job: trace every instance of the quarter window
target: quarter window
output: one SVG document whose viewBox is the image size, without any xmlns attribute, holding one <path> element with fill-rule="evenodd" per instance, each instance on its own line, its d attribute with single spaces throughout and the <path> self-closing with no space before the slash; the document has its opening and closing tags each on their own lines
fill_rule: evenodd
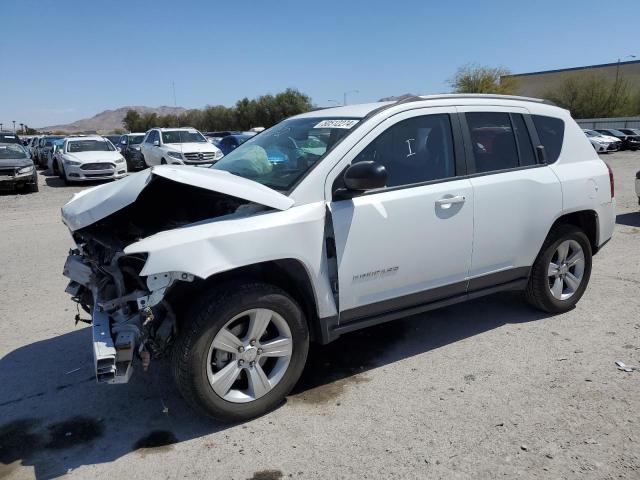
<svg viewBox="0 0 640 480">
<path fill-rule="evenodd" d="M 387 187 L 392 187 L 412 184 L 447 178 L 455 176 L 455 167 L 453 143 L 449 114 L 434 114 L 411 118 L 397 123 L 385 131 L 374 140 L 354 159 L 353 163 L 364 161 L 374 161 L 385 166 L 388 176 Z"/>
<path fill-rule="evenodd" d="M 538 115 L 533 115 L 532 117 L 540 142 L 545 148 L 547 163 L 554 163 L 559 157 L 562 148 L 564 133 L 564 121 L 558 118 Z"/>
</svg>

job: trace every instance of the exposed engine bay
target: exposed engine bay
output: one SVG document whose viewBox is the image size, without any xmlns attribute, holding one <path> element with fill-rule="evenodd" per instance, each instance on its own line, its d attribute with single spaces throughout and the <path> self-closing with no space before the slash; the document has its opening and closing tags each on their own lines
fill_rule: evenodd
<svg viewBox="0 0 640 480">
<path fill-rule="evenodd" d="M 230 214 L 249 215 L 268 208 L 233 196 L 177 182 L 154 175 L 133 203 L 90 225 L 72 232 L 77 248 L 70 251 L 63 272 L 71 281 L 66 290 L 85 311 L 91 314 L 94 346 L 94 356 L 97 381 L 115 383 L 127 382 L 132 372 L 132 361 L 139 357 L 145 370 L 152 358 L 159 357 L 166 353 L 176 333 L 176 313 L 166 294 L 178 284 L 194 282 L 194 275 L 182 272 L 170 272 L 142 277 L 140 273 L 147 259 L 146 254 L 125 254 L 124 249 L 127 245 L 157 233 L 187 226 Z"/>
</svg>

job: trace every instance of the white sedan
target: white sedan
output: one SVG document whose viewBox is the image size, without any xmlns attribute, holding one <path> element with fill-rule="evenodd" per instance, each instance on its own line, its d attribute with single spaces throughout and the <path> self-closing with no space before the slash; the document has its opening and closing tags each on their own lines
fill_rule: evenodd
<svg viewBox="0 0 640 480">
<path fill-rule="evenodd" d="M 618 144 L 619 140 L 614 137 L 607 136 L 600 133 L 596 131 L 587 129 L 583 129 L 583 131 L 591 143 L 596 152 L 601 153 L 605 153 L 619 150 L 618 149 Z"/>
<path fill-rule="evenodd" d="M 66 183 L 80 181 L 121 178 L 127 174 L 127 166 L 124 158 L 108 140 L 98 136 L 67 138 L 56 156 L 56 162 L 52 165 L 54 173 L 58 174 Z"/>
</svg>

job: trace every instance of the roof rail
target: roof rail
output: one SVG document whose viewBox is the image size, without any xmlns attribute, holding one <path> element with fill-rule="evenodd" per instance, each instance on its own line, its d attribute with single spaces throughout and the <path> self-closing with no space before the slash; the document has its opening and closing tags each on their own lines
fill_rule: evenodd
<svg viewBox="0 0 640 480">
<path fill-rule="evenodd" d="M 420 96 L 419 99 L 424 100 L 428 100 L 453 99 L 457 98 L 482 99 L 509 100 L 523 101 L 546 104 L 556 106 L 556 104 L 548 100 L 544 99 L 523 96 L 509 95 L 491 94 L 471 93 L 469 94 L 441 94 Z"/>
</svg>

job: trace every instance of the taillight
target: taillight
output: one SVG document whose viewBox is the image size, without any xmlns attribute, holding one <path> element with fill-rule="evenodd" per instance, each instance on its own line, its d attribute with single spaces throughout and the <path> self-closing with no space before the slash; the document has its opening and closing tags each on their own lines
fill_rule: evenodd
<svg viewBox="0 0 640 480">
<path fill-rule="evenodd" d="M 615 195 L 614 177 L 613 172 L 610 166 L 605 162 L 605 164 L 607 167 L 609 173 L 610 187 L 611 198 L 613 199 Z"/>
</svg>

